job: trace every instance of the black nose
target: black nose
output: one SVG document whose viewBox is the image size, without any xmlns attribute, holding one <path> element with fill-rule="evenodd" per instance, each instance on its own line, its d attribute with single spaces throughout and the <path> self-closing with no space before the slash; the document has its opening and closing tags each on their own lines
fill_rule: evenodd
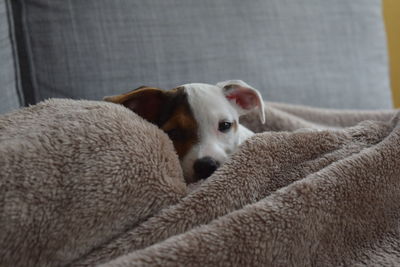
<svg viewBox="0 0 400 267">
<path fill-rule="evenodd" d="M 194 164 L 193 166 L 196 176 L 201 179 L 204 179 L 210 176 L 219 166 L 220 165 L 219 162 L 210 157 L 202 157 L 204 158 L 197 159 Z"/>
</svg>

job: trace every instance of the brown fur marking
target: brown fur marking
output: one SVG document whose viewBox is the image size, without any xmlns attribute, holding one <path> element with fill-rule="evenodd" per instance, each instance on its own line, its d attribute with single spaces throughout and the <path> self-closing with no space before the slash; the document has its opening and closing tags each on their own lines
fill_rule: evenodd
<svg viewBox="0 0 400 267">
<path fill-rule="evenodd" d="M 197 135 L 198 126 L 196 121 L 191 111 L 188 103 L 185 97 L 186 101 L 179 103 L 178 104 L 175 109 L 171 116 L 161 127 L 167 134 L 173 130 L 175 134 L 169 135 L 172 141 L 179 157 L 181 159 L 187 154 L 190 149 L 198 140 L 198 133 Z"/>
<path fill-rule="evenodd" d="M 238 122 L 235 120 L 234 119 L 232 127 L 235 132 L 239 131 L 238 130 Z"/>
<path fill-rule="evenodd" d="M 198 140 L 198 136 L 197 131 L 198 127 L 191 110 L 188 102 L 187 95 L 183 87 L 178 87 L 171 90 L 164 90 L 152 87 L 143 86 L 124 94 L 103 98 L 106 101 L 122 104 L 150 122 L 155 124 L 168 134 L 173 143 L 180 160 L 187 154 L 190 149 Z"/>
</svg>

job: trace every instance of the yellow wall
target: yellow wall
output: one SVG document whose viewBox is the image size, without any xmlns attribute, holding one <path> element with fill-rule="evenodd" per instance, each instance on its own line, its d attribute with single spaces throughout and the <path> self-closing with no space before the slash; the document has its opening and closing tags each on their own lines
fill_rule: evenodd
<svg viewBox="0 0 400 267">
<path fill-rule="evenodd" d="M 392 89 L 393 99 L 395 107 L 400 108 L 400 0 L 383 0 L 383 8 L 384 14 L 387 33 L 389 51 L 391 83 Z"/>
</svg>

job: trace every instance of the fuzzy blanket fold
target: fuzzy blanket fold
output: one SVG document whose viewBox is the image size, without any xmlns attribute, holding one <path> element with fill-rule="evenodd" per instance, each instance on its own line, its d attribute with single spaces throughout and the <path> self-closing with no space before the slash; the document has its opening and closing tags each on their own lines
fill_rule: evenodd
<svg viewBox="0 0 400 267">
<path fill-rule="evenodd" d="M 266 103 L 267 124 L 260 125 L 251 113 L 241 121 L 258 134 L 246 141 L 232 157 L 206 181 L 189 190 L 184 183 L 176 154 L 166 135 L 125 108 L 109 103 L 89 101 L 51 100 L 0 117 L 0 266 L 94 266 L 240 266 L 366 266 L 392 266 L 400 264 L 400 169 L 400 128 L 398 111 L 345 111 L 321 109 L 277 103 Z"/>
</svg>

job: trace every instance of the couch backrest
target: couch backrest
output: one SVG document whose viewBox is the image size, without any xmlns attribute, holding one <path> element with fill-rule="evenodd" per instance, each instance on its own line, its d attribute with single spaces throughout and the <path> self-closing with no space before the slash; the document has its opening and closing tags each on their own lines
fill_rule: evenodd
<svg viewBox="0 0 400 267">
<path fill-rule="evenodd" d="M 15 52 L 11 32 L 12 34 L 12 21 L 10 16 L 8 16 L 10 9 L 9 3 L 4 0 L 0 0 L 0 114 L 17 108 L 23 104 L 22 96 L 19 92 L 17 74 L 16 69 L 17 65 L 17 61 L 14 60 L 15 56 Z"/>
<path fill-rule="evenodd" d="M 12 0 L 20 58 L 22 83 L 27 102 L 32 103 L 51 97 L 65 97 L 91 99 L 100 99 L 106 95 L 122 93 L 142 85 L 150 85 L 168 89 L 189 82 L 202 82 L 213 83 L 228 79 L 242 79 L 260 90 L 267 100 L 280 101 L 324 107 L 345 108 L 388 108 L 392 106 L 388 75 L 385 33 L 382 18 L 380 0 L 338 0 L 334 1 L 318 0 L 254 0 L 250 1 L 236 0 L 187 0 L 183 1 L 177 0 L 71 0 Z"/>
</svg>

